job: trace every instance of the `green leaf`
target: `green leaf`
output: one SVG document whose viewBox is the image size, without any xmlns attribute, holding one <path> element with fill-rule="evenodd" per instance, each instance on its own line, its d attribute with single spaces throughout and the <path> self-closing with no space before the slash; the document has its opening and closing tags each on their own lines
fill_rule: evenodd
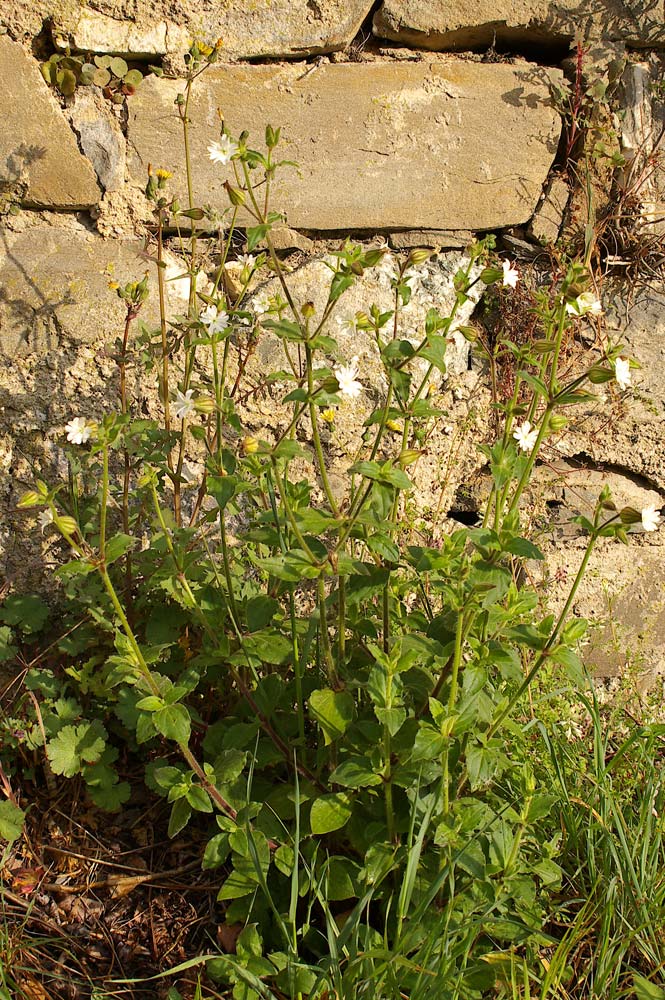
<svg viewBox="0 0 665 1000">
<path fill-rule="evenodd" d="M 337 784 L 349 788 L 358 788 L 379 785 L 383 782 L 381 776 L 374 771 L 368 758 L 363 756 L 358 756 L 345 761 L 336 768 L 330 776 L 329 780 L 331 784 Z"/>
<path fill-rule="evenodd" d="M 25 817 L 25 812 L 9 800 L 0 801 L 0 837 L 11 844 L 21 836 L 23 829 Z"/>
<path fill-rule="evenodd" d="M 352 721 L 354 713 L 354 700 L 351 694 L 345 691 L 336 692 L 327 688 L 313 691 L 308 701 L 310 713 L 323 731 L 325 744 L 328 745 L 342 736 Z"/>
<path fill-rule="evenodd" d="M 330 795 L 325 795 L 315 800 L 312 806 L 310 817 L 311 830 L 313 834 L 325 834 L 342 828 L 348 821 L 352 812 L 350 799 L 344 792 Z"/>
<path fill-rule="evenodd" d="M 186 799 L 192 808 L 197 811 L 209 813 L 213 811 L 213 807 L 211 803 L 210 798 L 206 790 L 199 785 L 191 785 L 186 794 Z"/>
<path fill-rule="evenodd" d="M 329 295 L 329 302 L 334 302 L 338 300 L 346 289 L 347 289 L 354 283 L 354 276 L 350 274 L 345 274 L 341 272 L 337 272 L 333 277 L 331 283 Z"/>
<path fill-rule="evenodd" d="M 247 247 L 247 252 L 251 253 L 254 248 L 263 240 L 272 227 L 270 224 L 263 224 L 253 227 L 248 227 L 246 231 Z"/>
<path fill-rule="evenodd" d="M 189 742 L 191 727 L 190 717 L 186 708 L 182 704 L 169 705 L 154 713 L 153 720 L 156 729 L 165 737 L 183 745 Z"/>
<path fill-rule="evenodd" d="M 178 834 L 187 824 L 190 818 L 192 812 L 192 808 L 186 798 L 179 798 L 173 805 L 170 817 L 168 829 L 168 835 L 170 839 Z"/>
<path fill-rule="evenodd" d="M 130 549 L 135 545 L 135 539 L 127 534 L 119 533 L 110 539 L 106 546 L 105 553 L 105 561 L 108 566 L 124 555 Z"/>
<path fill-rule="evenodd" d="M 635 993 L 636 1000 L 665 1000 L 665 988 L 661 987 L 636 973 L 633 978 L 633 986 Z"/>
<path fill-rule="evenodd" d="M 64 726 L 52 740 L 47 744 L 47 755 L 54 773 L 61 774 L 66 777 L 72 777 L 81 771 L 83 762 L 94 763 L 100 758 L 106 747 L 106 731 L 99 720 L 94 720 L 89 723 L 82 723 L 75 727 L 71 725 Z"/>
<path fill-rule="evenodd" d="M 395 736 L 406 720 L 406 710 L 401 707 L 395 707 L 381 708 L 375 706 L 374 711 L 379 722 L 387 728 L 391 736 Z"/>
<path fill-rule="evenodd" d="M 505 547 L 505 551 L 517 556 L 524 558 L 538 560 L 544 560 L 544 555 L 536 545 L 524 538 L 517 537 L 510 540 Z"/>
<path fill-rule="evenodd" d="M 48 618 L 49 614 L 49 609 L 47 605 L 40 597 L 33 595 L 17 595 L 9 595 L 0 609 L 0 620 L 7 625 L 16 627 L 25 634 L 32 634 L 40 631 Z"/>
<path fill-rule="evenodd" d="M 128 72 L 128 66 L 125 60 L 120 57 L 113 57 L 108 67 L 114 75 L 120 79 L 124 78 Z"/>
<path fill-rule="evenodd" d="M 10 661 L 15 658 L 17 651 L 17 647 L 12 644 L 13 634 L 11 630 L 8 626 L 0 626 L 0 663 Z"/>
<path fill-rule="evenodd" d="M 225 862 L 230 852 L 229 839 L 228 833 L 221 833 L 214 836 L 207 842 L 202 863 L 202 867 L 204 870 L 217 868 Z"/>
<path fill-rule="evenodd" d="M 245 609 L 247 627 L 250 632 L 256 632 L 261 630 L 268 626 L 280 608 L 279 602 L 273 598 L 265 596 L 258 596 L 248 599 Z"/>
</svg>

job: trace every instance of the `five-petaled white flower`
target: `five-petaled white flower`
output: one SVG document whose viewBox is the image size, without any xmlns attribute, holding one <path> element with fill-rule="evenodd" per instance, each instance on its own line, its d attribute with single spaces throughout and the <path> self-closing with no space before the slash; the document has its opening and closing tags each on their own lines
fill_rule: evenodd
<svg viewBox="0 0 665 1000">
<path fill-rule="evenodd" d="M 621 357 L 617 357 L 614 363 L 615 377 L 620 389 L 625 389 L 629 387 L 631 383 L 631 375 L 630 364 L 628 360 Z"/>
<path fill-rule="evenodd" d="M 658 508 L 654 505 L 649 505 L 641 510 L 642 526 L 645 532 L 649 532 L 657 530 L 660 524 L 661 516 Z"/>
<path fill-rule="evenodd" d="M 253 300 L 251 304 L 254 311 L 259 317 L 270 309 L 270 299 L 266 292 L 260 292 Z"/>
<path fill-rule="evenodd" d="M 83 417 L 75 417 L 66 425 L 65 430 L 68 441 L 73 444 L 85 444 L 90 438 L 93 431 L 94 425 L 90 423 Z"/>
<path fill-rule="evenodd" d="M 567 302 L 565 307 L 567 313 L 577 316 L 581 316 L 589 313 L 592 315 L 600 315 L 602 312 L 602 306 L 600 302 L 590 290 L 582 293 L 572 302 Z"/>
<path fill-rule="evenodd" d="M 247 253 L 249 254 L 243 254 L 238 257 L 235 263 L 239 265 L 244 269 L 251 269 L 254 267 L 256 259 L 254 255 Z"/>
<path fill-rule="evenodd" d="M 45 530 L 53 521 L 53 514 L 50 508 L 46 508 L 40 513 L 38 518 L 38 522 L 40 526 L 42 534 L 43 534 Z"/>
<path fill-rule="evenodd" d="M 195 402 L 193 399 L 193 389 L 188 389 L 184 394 L 179 390 L 177 390 L 173 408 L 173 412 L 176 418 L 181 420 L 186 418 L 196 411 Z"/>
<path fill-rule="evenodd" d="M 528 452 L 532 451 L 538 437 L 538 427 L 532 427 L 529 421 L 525 421 L 514 430 L 513 436 L 517 443 L 518 448 L 524 452 Z"/>
<path fill-rule="evenodd" d="M 357 364 L 358 360 L 357 355 L 351 359 L 349 366 L 338 366 L 333 369 L 333 373 L 339 384 L 339 391 L 344 395 L 354 398 L 358 397 L 363 389 L 362 384 L 357 379 L 359 372 Z"/>
<path fill-rule="evenodd" d="M 354 316 L 337 316 L 336 320 L 341 334 L 351 334 L 356 332 L 356 321 Z"/>
<path fill-rule="evenodd" d="M 229 322 L 228 314 L 223 310 L 218 311 L 214 305 L 209 305 L 203 312 L 200 317 L 200 321 L 206 326 L 211 335 L 221 334 L 228 328 Z"/>
<path fill-rule="evenodd" d="M 501 264 L 503 271 L 503 275 L 502 282 L 503 286 L 507 286 L 515 288 L 519 279 L 519 272 L 511 263 L 508 259 L 501 260 Z"/>
<path fill-rule="evenodd" d="M 219 142 L 214 142 L 207 147 L 211 161 L 217 163 L 224 165 L 228 164 L 232 158 L 238 151 L 239 147 L 228 135 L 223 134 Z"/>
</svg>

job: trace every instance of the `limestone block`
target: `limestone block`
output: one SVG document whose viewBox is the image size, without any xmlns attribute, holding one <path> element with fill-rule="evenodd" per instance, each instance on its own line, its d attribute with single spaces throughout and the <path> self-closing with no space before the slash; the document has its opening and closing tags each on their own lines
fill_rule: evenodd
<svg viewBox="0 0 665 1000">
<path fill-rule="evenodd" d="M 428 49 L 453 50 L 477 46 L 490 46 L 496 41 L 503 43 L 544 43 L 555 41 L 570 41 L 577 37 L 621 40 L 639 46 L 662 44 L 665 39 L 665 20 L 662 0 L 602 0 L 588 4 L 572 0 L 477 0 L 472 4 L 462 4 L 456 0 L 385 0 L 374 17 L 373 30 L 377 36 L 395 41 L 403 45 L 413 45 Z"/>
<path fill-rule="evenodd" d="M 430 63 L 374 63 L 318 66 L 311 74 L 294 65 L 220 66 L 204 76 L 193 93 L 191 109 L 194 183 L 199 198 L 219 210 L 229 206 L 222 182 L 235 179 L 231 168 L 211 163 L 206 148 L 219 134 L 218 108 L 222 110 L 228 128 L 234 136 L 247 128 L 252 146 L 261 147 L 266 122 L 283 128 L 277 156 L 298 162 L 298 169 L 280 170 L 273 186 L 272 208 L 285 212 L 288 226 L 299 229 L 327 230 L 417 228 L 452 230 L 483 230 L 524 223 L 533 212 L 557 148 L 562 122 L 550 103 L 548 85 L 560 73 L 527 63 L 486 65 L 450 58 Z M 179 196 L 184 202 L 184 170 L 180 124 L 173 104 L 183 85 L 178 81 L 148 78 L 129 105 L 128 139 L 133 154 L 129 166 L 138 183 L 144 184 L 148 163 L 171 169 Z"/>
<path fill-rule="evenodd" d="M 125 174 L 125 142 L 121 127 L 113 113 L 115 107 L 103 98 L 95 88 L 80 88 L 72 105 L 68 110 L 68 115 L 78 137 L 83 152 L 94 168 L 100 183 L 105 191 L 115 191 L 123 187 Z"/>
<path fill-rule="evenodd" d="M 75 137 L 58 105 L 41 76 L 37 64 L 19 44 L 0 36 L 0 77 L 3 81 L 5 108 L 12 110 L 3 116 L 3 126 L 0 132 L 0 190 L 10 195 L 17 194 L 23 204 L 32 207 L 69 209 L 86 208 L 96 204 L 100 196 L 93 169 L 78 149 Z"/>
<path fill-rule="evenodd" d="M 151 17 L 138 17 L 137 22 L 110 16 L 92 10 L 82 10 L 78 19 L 69 30 L 63 25 L 56 25 L 53 34 L 55 46 L 63 50 L 69 47 L 74 51 L 129 55 L 135 58 L 149 58 L 171 52 L 186 51 L 189 46 L 191 37 L 188 29 L 164 20 L 155 23 Z"/>
<path fill-rule="evenodd" d="M 310 54 L 330 52 L 346 47 L 353 39 L 372 6 L 371 0 L 261 0 L 243 3 L 226 0 L 213 4 L 200 0 L 185 0 L 176 6 L 167 0 L 137 0 L 132 7 L 133 21 L 122 17 L 119 10 L 115 17 L 90 10 L 81 11 L 74 19 L 69 15 L 59 23 L 56 17 L 55 42 L 62 49 L 68 45 L 80 51 L 110 52 L 138 57 L 183 53 L 194 36 L 214 44 L 218 38 L 222 40 L 224 54 L 236 58 L 277 56 L 301 58 Z"/>
<path fill-rule="evenodd" d="M 536 239 L 547 244 L 554 244 L 558 238 L 570 194 L 569 184 L 561 177 L 554 177 L 542 201 L 538 206 L 529 227 L 530 234 Z"/>
<path fill-rule="evenodd" d="M 41 225 L 32 227 L 19 234 L 6 234 L 0 252 L 0 357 L 13 358 L 59 351 L 65 342 L 96 345 L 101 350 L 122 332 L 125 314 L 124 304 L 108 286 L 112 279 L 122 284 L 141 279 L 150 265 L 140 255 L 143 246 L 139 240 L 108 241 L 83 228 L 63 228 Z M 172 312 L 182 312 L 189 292 L 181 287 L 186 282 L 167 280 L 167 292 Z M 147 320 L 156 318 L 156 295 L 153 284 L 153 293 L 141 315 Z M 182 275 L 182 265 L 173 261 L 166 278 Z M 54 398 L 58 395 L 59 387 L 53 382 L 49 392 Z"/>
</svg>

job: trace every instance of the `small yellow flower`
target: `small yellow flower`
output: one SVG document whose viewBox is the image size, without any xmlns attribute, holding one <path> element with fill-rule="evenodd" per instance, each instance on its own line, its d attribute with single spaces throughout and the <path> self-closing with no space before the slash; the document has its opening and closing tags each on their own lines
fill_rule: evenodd
<svg viewBox="0 0 665 1000">
<path fill-rule="evenodd" d="M 169 179 L 173 176 L 172 172 L 165 169 L 159 168 L 161 169 L 157 169 L 155 173 L 158 179 L 165 180 Z"/>
<path fill-rule="evenodd" d="M 321 412 L 321 418 L 325 423 L 330 424 L 334 423 L 335 416 L 335 412 L 333 408 L 327 408 Z"/>
<path fill-rule="evenodd" d="M 402 427 L 399 421 L 392 419 L 386 420 L 386 427 L 390 430 L 396 432 L 402 432 Z"/>
</svg>

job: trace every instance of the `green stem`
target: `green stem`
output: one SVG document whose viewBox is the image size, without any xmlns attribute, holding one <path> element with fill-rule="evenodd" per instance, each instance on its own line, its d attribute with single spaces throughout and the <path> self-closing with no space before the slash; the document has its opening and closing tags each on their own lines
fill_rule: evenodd
<svg viewBox="0 0 665 1000">
<path fill-rule="evenodd" d="M 317 579 L 317 591 L 319 610 L 319 631 L 321 647 L 326 665 L 328 680 L 330 687 L 336 690 L 338 686 L 338 678 L 332 654 L 328 632 L 327 614 L 326 605 L 325 583 L 322 576 Z"/>
</svg>

